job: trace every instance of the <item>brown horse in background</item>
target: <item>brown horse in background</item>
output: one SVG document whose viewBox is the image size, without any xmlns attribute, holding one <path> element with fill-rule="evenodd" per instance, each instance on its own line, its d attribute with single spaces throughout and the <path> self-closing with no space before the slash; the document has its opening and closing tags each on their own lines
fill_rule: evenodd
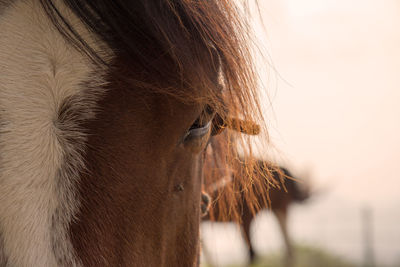
<svg viewBox="0 0 400 267">
<path fill-rule="evenodd" d="M 310 189 L 307 185 L 301 186 L 301 182 L 290 173 L 286 168 L 274 166 L 268 162 L 262 161 L 257 162 L 259 172 L 254 175 L 252 182 L 248 187 L 242 187 L 238 190 L 239 198 L 238 209 L 238 213 L 228 213 L 225 211 L 226 207 L 226 199 L 222 198 L 226 186 L 236 179 L 241 179 L 241 177 L 247 170 L 245 165 L 240 161 L 232 165 L 224 165 L 223 160 L 224 154 L 219 152 L 226 142 L 233 142 L 225 133 L 220 136 L 211 139 L 209 150 L 207 152 L 213 156 L 209 158 L 204 165 L 206 176 L 221 176 L 220 180 L 215 183 L 205 185 L 205 190 L 209 195 L 211 199 L 207 215 L 203 217 L 203 221 L 228 222 L 237 222 L 240 224 L 244 238 L 248 247 L 248 253 L 251 264 L 255 259 L 255 252 L 251 243 L 250 228 L 252 221 L 259 211 L 266 209 L 271 210 L 275 216 L 279 224 L 286 250 L 285 261 L 285 266 L 291 267 L 293 263 L 293 247 L 289 236 L 287 223 L 289 208 L 293 203 L 301 203 L 310 197 Z M 247 195 L 250 190 L 252 196 L 256 198 L 255 202 L 259 204 L 256 208 L 248 204 L 249 202 Z M 258 190 L 261 186 L 266 190 Z M 230 153 L 237 154 L 236 150 Z M 265 178 L 270 176 L 270 180 Z"/>
<path fill-rule="evenodd" d="M 243 121 L 255 121 L 260 124 L 263 120 L 256 90 L 258 86 L 249 41 L 252 37 L 246 15 L 230 0 L 0 0 L 0 266 L 40 267 L 71 266 L 134 266 L 143 267 L 198 266 L 201 191 L 203 183 L 204 150 L 210 137 L 228 128 L 244 132 L 251 131 Z M 232 187 L 248 181 L 247 177 L 236 180 Z M 258 168 L 250 158 L 246 168 Z"/>
<path fill-rule="evenodd" d="M 292 266 L 294 258 L 293 246 L 288 231 L 288 227 L 287 223 L 290 206 L 294 203 L 301 203 L 310 197 L 308 189 L 300 187 L 297 180 L 286 168 L 280 167 L 280 170 L 286 178 L 284 181 L 280 181 L 280 173 L 273 171 L 274 177 L 279 183 L 279 187 L 269 187 L 268 192 L 269 204 L 262 199 L 266 196 L 257 195 L 258 199 L 257 200 L 260 205 L 258 210 L 254 213 L 248 205 L 244 202 L 240 209 L 239 223 L 248 248 L 248 254 L 250 258 L 250 263 L 253 263 L 256 255 L 251 242 L 250 227 L 252 222 L 257 215 L 258 212 L 266 209 L 272 211 L 278 222 L 281 232 L 285 247 L 285 266 Z M 238 222 L 233 218 L 220 215 L 218 209 L 218 193 L 215 193 L 210 196 L 211 199 L 217 199 L 211 205 L 209 209 L 209 214 L 203 218 L 203 221 L 226 222 Z M 244 201 L 244 196 L 241 196 L 242 201 Z M 234 175 L 231 179 L 237 179 Z"/>
</svg>

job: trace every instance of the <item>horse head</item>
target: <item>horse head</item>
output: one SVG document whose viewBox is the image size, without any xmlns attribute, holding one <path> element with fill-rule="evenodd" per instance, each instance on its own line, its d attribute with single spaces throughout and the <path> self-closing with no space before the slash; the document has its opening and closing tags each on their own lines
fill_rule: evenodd
<svg viewBox="0 0 400 267">
<path fill-rule="evenodd" d="M 249 49 L 244 41 L 247 37 L 247 25 L 238 14 L 239 10 L 228 0 L 195 1 L 188 0 L 0 0 L 0 264 L 11 266 L 197 266 L 199 255 L 199 227 L 201 212 L 201 198 L 203 153 L 210 135 L 219 133 L 225 127 L 236 128 L 241 131 L 258 131 L 233 118 L 256 119 L 259 109 L 254 93 L 256 88 Z"/>
</svg>

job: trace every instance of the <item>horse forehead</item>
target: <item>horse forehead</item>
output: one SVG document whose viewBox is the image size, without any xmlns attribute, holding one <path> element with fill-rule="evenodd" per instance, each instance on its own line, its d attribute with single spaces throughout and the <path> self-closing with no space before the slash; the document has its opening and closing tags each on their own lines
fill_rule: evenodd
<svg viewBox="0 0 400 267">
<path fill-rule="evenodd" d="M 71 243 L 68 239 L 67 229 L 76 211 L 79 204 L 75 197 L 77 172 L 84 167 L 81 152 L 84 148 L 85 133 L 80 127 L 84 121 L 93 117 L 97 100 L 103 93 L 104 83 L 103 74 L 80 53 L 67 44 L 53 26 L 40 5 L 40 1 L 33 0 L 17 1 L 1 1 L 0 7 L 0 153 L 0 222 L 2 250 L 7 261 L 11 266 L 76 266 L 80 264 L 75 258 Z M 71 14 L 63 14 L 74 22 L 74 28 L 88 41 L 95 44 L 82 24 Z"/>
</svg>

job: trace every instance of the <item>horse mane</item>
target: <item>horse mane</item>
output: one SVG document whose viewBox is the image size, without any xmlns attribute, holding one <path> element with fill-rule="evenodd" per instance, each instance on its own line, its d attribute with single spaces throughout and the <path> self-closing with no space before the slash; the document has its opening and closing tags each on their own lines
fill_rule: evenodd
<svg viewBox="0 0 400 267">
<path fill-rule="evenodd" d="M 232 131 L 227 131 L 219 136 L 213 137 L 207 150 L 207 155 L 204 166 L 204 191 L 208 193 L 212 199 L 211 208 L 209 216 L 212 220 L 227 221 L 235 221 L 241 223 L 242 213 L 245 206 L 252 214 L 256 214 L 261 208 L 270 207 L 271 203 L 269 196 L 269 192 L 271 189 L 287 191 L 284 180 L 289 177 L 285 171 L 272 162 L 261 160 L 254 156 L 251 150 L 246 153 L 239 153 L 237 146 L 243 146 L 248 145 L 244 148 L 252 149 L 250 145 L 245 138 Z"/>
<path fill-rule="evenodd" d="M 244 126 L 229 118 L 237 118 L 258 123 L 265 131 L 264 120 L 258 98 L 258 81 L 255 69 L 251 42 L 253 38 L 247 17 L 243 10 L 231 0 L 212 0 L 208 1 L 190 0 L 131 0 L 40 0 L 42 6 L 59 32 L 77 49 L 88 56 L 94 63 L 108 67 L 115 67 L 99 48 L 87 43 L 59 9 L 60 1 L 69 8 L 86 26 L 93 36 L 110 49 L 116 58 L 122 59 L 127 65 L 133 67 L 128 69 L 129 75 L 125 71 L 120 78 L 127 80 L 132 87 L 144 87 L 156 93 L 168 94 L 190 103 L 199 103 L 210 106 L 224 121 L 224 127 L 243 131 Z M 251 148 L 250 139 L 242 135 L 234 142 L 227 142 L 225 147 L 219 153 L 225 153 L 224 159 L 226 166 L 231 166 L 240 161 L 246 166 L 242 178 L 230 184 L 224 191 L 228 192 L 225 196 L 228 213 L 236 213 L 237 201 L 235 191 L 254 187 L 249 185 L 254 182 L 253 176 L 257 173 L 263 173 L 265 180 L 270 178 L 262 170 L 266 166 L 260 166 L 254 156 Z M 245 157 L 239 159 L 236 153 L 229 153 L 238 141 L 248 152 Z M 258 205 L 254 200 L 254 190 L 248 190 L 247 200 L 255 209 Z M 209 182 L 219 180 L 221 176 L 208 176 Z M 205 89 L 205 94 L 199 94 L 199 88 Z M 165 85 L 158 81 L 168 81 Z M 214 78 L 218 72 L 218 80 Z"/>
</svg>

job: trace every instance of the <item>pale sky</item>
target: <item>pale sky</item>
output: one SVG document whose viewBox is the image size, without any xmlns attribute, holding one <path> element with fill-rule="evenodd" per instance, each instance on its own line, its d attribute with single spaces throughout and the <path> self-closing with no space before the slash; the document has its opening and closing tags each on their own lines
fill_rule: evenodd
<svg viewBox="0 0 400 267">
<path fill-rule="evenodd" d="M 285 159 L 297 169 L 311 168 L 318 182 L 331 185 L 342 194 L 355 201 L 370 202 L 400 201 L 398 190 L 400 186 L 400 36 L 400 2 L 393 0 L 302 0 L 260 0 L 266 31 L 259 30 L 258 36 L 263 38 L 263 43 L 280 78 L 271 70 L 266 70 L 273 111 L 269 108 L 270 130 L 273 142 L 282 154 L 278 156 Z"/>
<path fill-rule="evenodd" d="M 348 258 L 359 261 L 363 259 L 363 241 L 360 216 L 362 207 L 369 206 L 373 212 L 374 251 L 377 261 L 389 264 L 400 264 L 400 37 L 400 0 L 259 0 L 265 28 L 256 25 L 257 35 L 270 59 L 270 64 L 265 64 L 258 69 L 267 87 L 272 105 L 265 99 L 265 107 L 271 140 L 276 148 L 272 154 L 280 161 L 286 163 L 297 173 L 311 171 L 314 186 L 323 192 L 307 205 L 294 207 L 289 224 L 293 239 L 297 241 L 312 244 Z M 239 232 L 232 225 L 224 230 L 219 227 L 204 227 L 203 232 L 209 244 L 220 257 L 220 262 L 232 263 L 245 260 L 244 244 L 241 240 Z M 282 245 L 278 229 L 271 215 L 265 214 L 258 219 L 254 230 L 256 249 L 263 254 L 275 250 Z"/>
</svg>

